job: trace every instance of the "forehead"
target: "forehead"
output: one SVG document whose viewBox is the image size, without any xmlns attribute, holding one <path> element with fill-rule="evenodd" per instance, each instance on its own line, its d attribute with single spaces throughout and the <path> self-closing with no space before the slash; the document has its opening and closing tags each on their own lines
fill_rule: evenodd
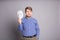
<svg viewBox="0 0 60 40">
<path fill-rule="evenodd" d="M 29 9 L 25 10 L 28 11 L 32 11 Z"/>
</svg>

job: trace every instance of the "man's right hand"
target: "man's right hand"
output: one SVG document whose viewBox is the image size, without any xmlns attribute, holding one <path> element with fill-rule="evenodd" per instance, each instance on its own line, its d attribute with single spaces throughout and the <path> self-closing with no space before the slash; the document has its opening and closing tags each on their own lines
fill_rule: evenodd
<svg viewBox="0 0 60 40">
<path fill-rule="evenodd" d="M 18 23 L 21 24 L 22 23 L 22 19 L 18 18 Z"/>
</svg>

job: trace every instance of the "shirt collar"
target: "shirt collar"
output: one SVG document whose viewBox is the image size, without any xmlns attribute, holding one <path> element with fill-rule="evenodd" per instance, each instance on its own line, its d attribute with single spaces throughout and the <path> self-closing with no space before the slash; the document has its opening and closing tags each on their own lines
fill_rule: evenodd
<svg viewBox="0 0 60 40">
<path fill-rule="evenodd" d="M 31 19 L 33 17 L 28 18 L 25 16 L 26 19 Z"/>
</svg>

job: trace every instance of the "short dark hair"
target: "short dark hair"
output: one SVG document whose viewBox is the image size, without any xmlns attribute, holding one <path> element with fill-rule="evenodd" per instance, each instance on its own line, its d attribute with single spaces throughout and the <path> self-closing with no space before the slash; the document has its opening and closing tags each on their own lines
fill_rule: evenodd
<svg viewBox="0 0 60 40">
<path fill-rule="evenodd" d="M 32 7 L 29 6 L 25 8 L 25 14 L 27 9 L 28 9 L 32 11 Z"/>
</svg>

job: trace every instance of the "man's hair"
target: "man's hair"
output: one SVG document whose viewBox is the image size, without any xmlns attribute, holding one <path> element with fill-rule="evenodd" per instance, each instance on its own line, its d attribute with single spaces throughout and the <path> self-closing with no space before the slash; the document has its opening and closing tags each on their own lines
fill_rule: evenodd
<svg viewBox="0 0 60 40">
<path fill-rule="evenodd" d="M 25 8 L 25 14 L 27 9 L 28 9 L 32 11 L 32 7 L 29 6 Z"/>
</svg>

